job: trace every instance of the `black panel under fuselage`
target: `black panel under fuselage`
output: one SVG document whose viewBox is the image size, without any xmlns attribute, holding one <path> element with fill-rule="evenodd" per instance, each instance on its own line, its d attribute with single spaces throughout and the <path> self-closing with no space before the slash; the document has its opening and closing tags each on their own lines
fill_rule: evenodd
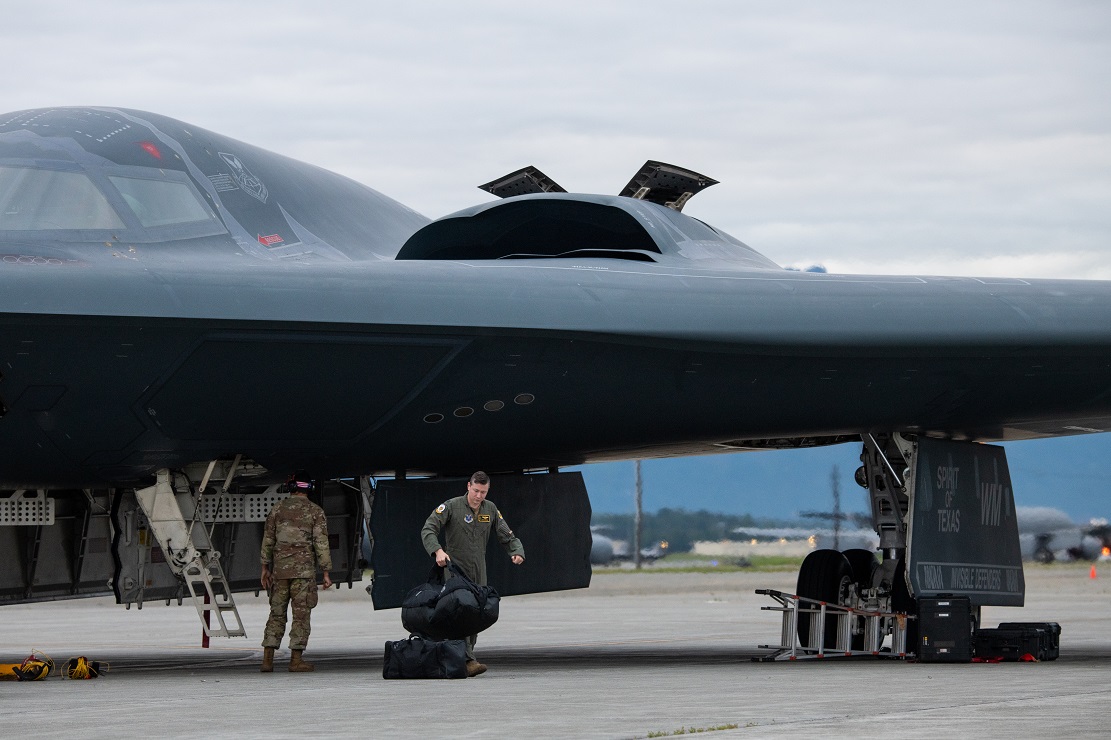
<svg viewBox="0 0 1111 740">
<path fill-rule="evenodd" d="M 0 420 L 0 447 L 7 452 L 0 480 L 5 487 L 34 487 L 43 470 L 70 486 L 132 482 L 160 468 L 240 454 L 278 471 L 309 468 L 329 477 L 398 469 L 450 472 L 480 467 L 496 470 L 546 467 L 614 457 L 716 451 L 715 443 L 751 438 L 851 433 L 876 428 L 964 430 L 975 435 L 1001 437 L 1011 425 L 1034 421 L 1073 406 L 1092 417 L 1111 414 L 1106 378 L 1111 357 L 1083 347 L 911 348 L 854 346 L 796 348 L 744 346 L 551 332 L 123 318 L 118 317 L 0 317 L 0 397 L 8 411 Z"/>
</svg>

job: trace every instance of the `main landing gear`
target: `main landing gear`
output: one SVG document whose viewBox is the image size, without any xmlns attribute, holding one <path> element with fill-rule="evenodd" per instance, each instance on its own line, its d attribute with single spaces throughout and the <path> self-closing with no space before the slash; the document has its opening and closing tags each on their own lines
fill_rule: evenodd
<svg viewBox="0 0 1111 740">
<path fill-rule="evenodd" d="M 868 614 L 907 615 L 911 621 L 902 623 L 906 631 L 908 647 L 913 645 L 915 605 L 905 578 L 909 492 L 907 479 L 914 452 L 913 444 L 898 434 L 884 435 L 863 435 L 862 465 L 856 475 L 857 482 L 869 491 L 873 527 L 881 539 L 877 553 L 862 549 L 851 549 L 843 552 L 830 549 L 815 550 L 806 557 L 799 571 L 795 594 L 803 599 L 798 609 L 796 629 L 799 647 L 808 651 L 831 650 L 836 643 L 841 622 L 846 618 L 851 622 L 851 644 L 845 647 L 853 651 L 864 651 L 869 624 Z M 824 619 L 822 632 L 819 636 L 813 626 L 819 615 L 813 607 L 815 602 L 846 608 L 851 613 L 840 619 Z M 893 619 L 883 621 L 883 630 L 891 635 Z"/>
<path fill-rule="evenodd" d="M 773 659 L 849 655 L 904 657 L 918 653 L 918 634 L 922 635 L 922 660 L 951 659 L 950 640 L 938 640 L 938 618 L 954 619 L 952 608 L 939 613 L 930 604 L 947 605 L 955 598 L 967 605 L 962 624 L 948 623 L 956 641 L 967 626 L 970 635 L 979 626 L 982 606 L 1023 606 L 1025 590 L 1013 494 L 1004 448 L 992 445 L 924 436 L 914 438 L 893 434 L 862 434 L 863 448 L 855 480 L 869 492 L 872 524 L 879 538 L 878 550 L 819 550 L 811 553 L 801 565 L 795 594 L 763 591 L 777 601 L 784 616 L 783 636 Z M 919 621 L 919 606 L 930 629 Z M 941 644 L 949 653 L 941 658 Z"/>
<path fill-rule="evenodd" d="M 878 566 L 877 560 L 872 552 L 861 549 L 854 549 L 842 552 L 830 549 L 820 549 L 810 553 L 802 563 L 798 577 L 796 595 L 836 605 L 862 609 L 868 608 L 868 593 L 872 588 L 873 575 Z M 801 646 L 809 646 L 812 614 L 799 613 L 798 634 Z M 862 650 L 864 641 L 863 620 L 859 619 L 853 625 L 852 650 Z M 825 624 L 825 645 L 832 645 L 836 638 L 836 625 L 832 619 Z"/>
</svg>

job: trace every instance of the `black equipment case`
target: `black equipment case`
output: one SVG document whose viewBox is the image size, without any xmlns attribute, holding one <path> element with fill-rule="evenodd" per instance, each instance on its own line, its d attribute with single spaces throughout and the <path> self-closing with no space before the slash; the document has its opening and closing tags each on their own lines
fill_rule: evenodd
<svg viewBox="0 0 1111 740">
<path fill-rule="evenodd" d="M 1039 661 L 1049 661 L 1057 659 L 1059 655 L 1059 641 L 1061 629 L 1058 623 L 1043 623 L 1012 622 L 1002 623 L 995 629 L 978 629 L 974 635 L 974 651 L 977 658 L 1001 658 L 1005 661 L 1021 661 L 1027 654 Z"/>
<path fill-rule="evenodd" d="M 459 678 L 466 678 L 466 646 L 464 640 L 426 640 L 415 634 L 404 640 L 385 642 L 383 672 L 383 679 Z"/>
<path fill-rule="evenodd" d="M 971 603 L 968 597 L 918 598 L 918 628 L 917 661 L 922 662 L 945 662 L 966 663 L 972 660 L 972 626 Z"/>
</svg>

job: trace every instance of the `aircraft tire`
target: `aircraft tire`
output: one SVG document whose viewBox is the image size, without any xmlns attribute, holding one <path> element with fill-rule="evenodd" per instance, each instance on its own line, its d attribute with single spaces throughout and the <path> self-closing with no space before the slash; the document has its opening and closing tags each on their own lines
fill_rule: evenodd
<svg viewBox="0 0 1111 740">
<path fill-rule="evenodd" d="M 857 585 L 861 592 L 872 587 L 874 573 L 878 566 L 874 552 L 863 549 L 848 549 L 842 553 L 849 563 L 854 581 Z M 852 640 L 852 650 L 864 650 L 864 635 L 862 630 L 860 634 L 854 634 Z M 859 618 L 860 627 L 863 627 L 864 618 Z"/>
<path fill-rule="evenodd" d="M 842 552 L 830 549 L 822 549 L 811 552 L 804 560 L 800 568 L 796 591 L 798 596 L 824 601 L 831 604 L 843 604 L 854 583 L 852 568 Z M 817 616 L 800 612 L 798 622 L 798 634 L 800 646 L 809 646 L 810 620 L 813 616 L 816 620 Z M 836 620 L 828 619 L 825 628 L 824 645 L 831 650 L 836 641 Z"/>
<path fill-rule="evenodd" d="M 863 549 L 848 549 L 842 553 L 848 562 L 852 571 L 854 580 L 860 586 L 861 590 L 871 588 L 874 571 L 878 566 L 874 552 Z"/>
</svg>

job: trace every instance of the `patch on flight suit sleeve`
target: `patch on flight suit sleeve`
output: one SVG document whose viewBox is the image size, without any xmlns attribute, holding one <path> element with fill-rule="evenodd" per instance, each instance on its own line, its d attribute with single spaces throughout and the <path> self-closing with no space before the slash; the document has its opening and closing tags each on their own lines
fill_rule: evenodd
<svg viewBox="0 0 1111 740">
<path fill-rule="evenodd" d="M 435 513 L 438 514 L 442 514 L 446 509 L 446 504 L 441 504 L 435 509 Z"/>
<path fill-rule="evenodd" d="M 491 515 L 485 514 L 477 516 L 480 523 L 491 523 Z"/>
</svg>

